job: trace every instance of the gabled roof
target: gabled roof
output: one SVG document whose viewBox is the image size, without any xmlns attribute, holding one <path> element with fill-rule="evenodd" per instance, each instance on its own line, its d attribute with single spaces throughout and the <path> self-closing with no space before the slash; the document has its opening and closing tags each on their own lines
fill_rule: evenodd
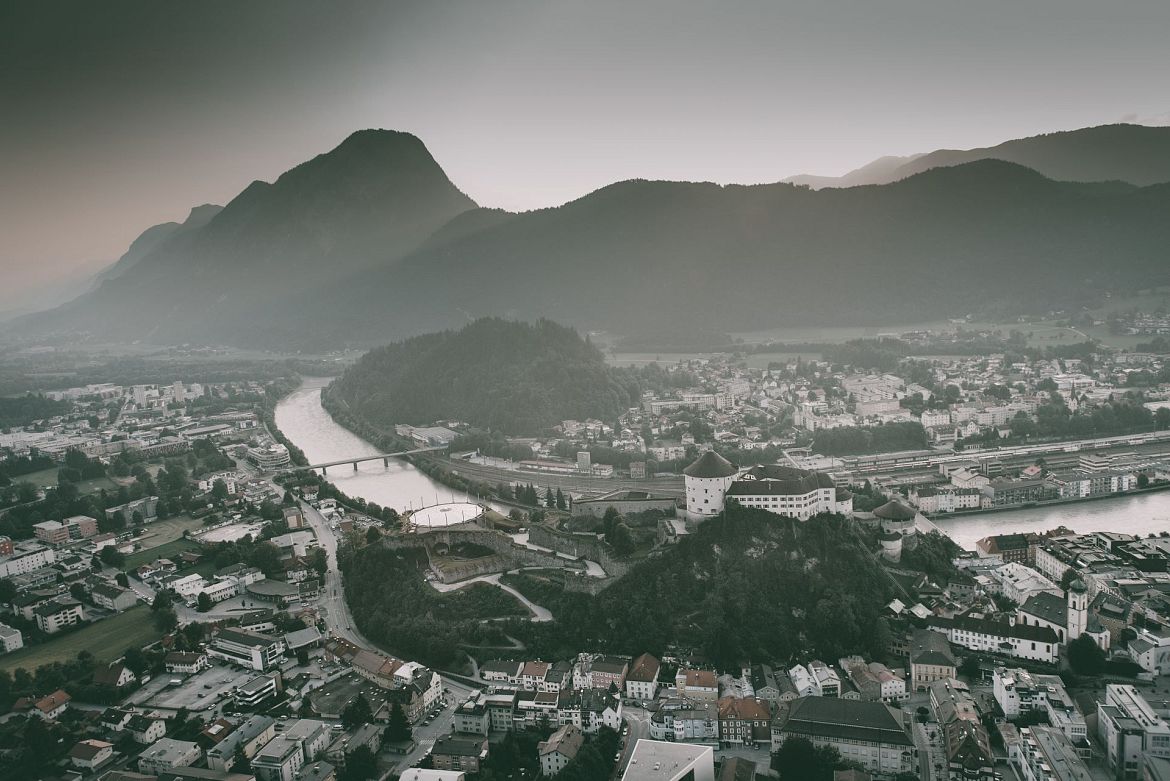
<svg viewBox="0 0 1170 781">
<path fill-rule="evenodd" d="M 787 717 L 781 729 L 785 732 L 817 737 L 836 738 L 884 743 L 890 745 L 913 746 L 901 712 L 879 702 L 810 696 L 798 698 L 790 703 Z"/>
<path fill-rule="evenodd" d="M 648 653 L 644 653 L 633 660 L 626 677 L 626 681 L 643 682 L 651 682 L 656 681 L 660 667 L 660 663 L 658 659 Z"/>
<path fill-rule="evenodd" d="M 1044 620 L 1055 625 L 1063 627 L 1067 626 L 1068 607 L 1064 599 L 1049 592 L 1039 592 L 1029 597 L 1020 608 L 1020 611 Z"/>
</svg>

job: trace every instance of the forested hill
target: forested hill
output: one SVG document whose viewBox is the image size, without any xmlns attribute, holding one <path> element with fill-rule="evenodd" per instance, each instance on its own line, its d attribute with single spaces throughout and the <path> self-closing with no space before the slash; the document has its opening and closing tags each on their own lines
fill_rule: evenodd
<svg viewBox="0 0 1170 781">
<path fill-rule="evenodd" d="M 567 419 L 595 418 L 611 422 L 638 399 L 638 387 L 628 376 L 606 365 L 601 353 L 573 330 L 544 319 L 532 324 L 485 317 L 457 330 L 424 335 L 378 348 L 366 354 L 326 390 L 333 402 L 343 402 L 351 414 L 384 429 L 398 423 L 422 425 L 451 418 L 504 433 L 534 433 Z"/>
<path fill-rule="evenodd" d="M 889 631 L 880 615 L 893 594 L 890 580 L 863 541 L 854 522 L 837 515 L 822 515 L 803 523 L 761 510 L 732 505 L 721 515 L 706 522 L 692 535 L 683 536 L 678 545 L 637 565 L 622 580 L 595 597 L 550 588 L 531 575 L 508 576 L 509 582 L 554 613 L 554 623 L 517 626 L 514 630 L 540 658 L 568 658 L 582 648 L 603 647 L 610 651 L 634 654 L 647 650 L 660 655 L 670 646 L 694 648 L 722 667 L 733 668 L 745 659 L 779 661 L 807 653 L 830 661 L 854 652 L 881 658 L 889 642 Z"/>
</svg>

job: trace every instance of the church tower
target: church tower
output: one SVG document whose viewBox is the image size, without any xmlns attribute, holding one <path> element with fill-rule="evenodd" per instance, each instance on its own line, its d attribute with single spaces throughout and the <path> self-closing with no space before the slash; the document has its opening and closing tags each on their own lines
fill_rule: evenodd
<svg viewBox="0 0 1170 781">
<path fill-rule="evenodd" d="M 1076 639 L 1084 633 L 1088 624 L 1088 597 L 1086 584 L 1081 579 L 1076 579 L 1070 584 L 1067 594 L 1067 640 L 1071 642 Z"/>
</svg>

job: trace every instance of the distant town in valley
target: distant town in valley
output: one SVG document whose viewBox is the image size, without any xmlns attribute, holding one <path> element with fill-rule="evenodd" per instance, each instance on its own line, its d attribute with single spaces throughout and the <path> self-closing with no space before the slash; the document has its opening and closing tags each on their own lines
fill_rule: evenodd
<svg viewBox="0 0 1170 781">
<path fill-rule="evenodd" d="M 967 323 L 823 344 L 733 343 L 723 351 L 685 354 L 623 353 L 620 341 L 555 326 L 479 321 L 436 341 L 405 341 L 384 354 L 250 361 L 201 350 L 93 361 L 90 376 L 152 379 L 52 387 L 2 398 L 0 548 L 2 734 L 15 741 L 1 760 L 18 773 L 166 779 L 503 778 L 518 771 L 562 778 L 635 777 L 647 765 L 798 778 L 847 773 L 894 779 L 993 779 L 1038 764 L 1069 768 L 1069 778 L 1125 777 L 1170 740 L 1163 690 L 1170 685 L 1170 541 L 1163 516 L 1096 525 L 1094 507 L 1170 499 L 1170 386 L 1164 341 L 1143 329 L 1146 318 L 1109 329 L 1145 340 L 1123 350 L 1098 340 L 1036 339 L 1034 327 L 984 331 Z M 455 365 L 457 354 L 490 353 L 493 338 L 527 347 L 504 365 L 505 397 L 473 361 L 446 391 L 397 372 L 400 365 Z M 548 382 L 563 371 L 591 376 L 621 398 Z M 5 362 L 23 369 L 61 359 L 56 352 L 16 351 Z M 430 403 L 468 414 L 417 419 Z M 511 397 L 541 396 L 540 406 L 508 410 Z"/>
<path fill-rule="evenodd" d="M 1035 0 L 1025 3 L 579 2 L 575 3 L 264 0 L 189 3 L 42 1 L 0 6 L 0 781 L 1170 781 L 1170 4 Z"/>
</svg>

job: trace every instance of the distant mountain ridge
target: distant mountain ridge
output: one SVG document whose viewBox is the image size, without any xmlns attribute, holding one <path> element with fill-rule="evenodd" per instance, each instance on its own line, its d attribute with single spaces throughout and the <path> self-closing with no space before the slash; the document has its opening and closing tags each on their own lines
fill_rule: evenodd
<svg viewBox="0 0 1170 781">
<path fill-rule="evenodd" d="M 1127 124 L 1114 124 L 1045 134 L 1007 141 L 991 147 L 962 150 L 945 149 L 907 157 L 884 157 L 840 177 L 798 175 L 785 180 L 797 184 L 805 184 L 815 189 L 891 183 L 936 167 L 953 166 L 985 159 L 995 159 L 1016 163 L 1034 170 L 1049 178 L 1062 181 L 1096 182 L 1117 180 L 1141 186 L 1170 182 L 1170 128 Z"/>
<path fill-rule="evenodd" d="M 311 290 L 336 275 L 352 273 L 387 262 L 416 248 L 449 220 L 477 205 L 453 185 L 419 139 L 409 134 L 390 131 L 358 131 L 332 150 L 289 170 L 272 183 L 254 182 L 195 231 L 165 228 L 148 238 L 149 249 L 132 263 L 136 273 L 107 278 L 98 289 L 57 310 L 27 319 L 23 325 L 38 330 L 74 329 L 117 340 L 143 339 L 157 342 L 279 340 L 283 336 L 267 333 L 266 321 L 281 310 L 289 296 Z"/>
<path fill-rule="evenodd" d="M 1109 126 L 1010 142 L 990 150 L 1035 160 L 1066 175 L 1075 170 L 1104 177 L 1100 182 L 1057 181 L 1033 168 L 993 158 L 958 161 L 989 150 L 884 159 L 854 173 L 895 178 L 909 167 L 925 168 L 889 184 L 815 189 L 788 183 L 746 186 L 636 180 L 615 183 L 561 206 L 522 213 L 480 208 L 452 183 L 418 138 L 393 131 L 359 131 L 334 149 L 286 172 L 272 183 L 255 182 L 199 226 L 149 231 L 127 252 L 134 274 L 118 274 L 67 305 L 13 322 L 13 333 L 72 335 L 93 339 L 314 349 L 364 347 L 464 324 L 479 317 L 544 318 L 619 334 L 752 330 L 789 325 L 884 324 L 978 312 L 1010 314 L 1076 304 L 1104 291 L 1170 283 L 1164 248 L 1170 244 L 1170 184 L 1134 185 L 1123 180 L 1139 173 L 1134 155 L 1151 160 L 1145 180 L 1159 177 L 1170 129 Z"/>
</svg>

